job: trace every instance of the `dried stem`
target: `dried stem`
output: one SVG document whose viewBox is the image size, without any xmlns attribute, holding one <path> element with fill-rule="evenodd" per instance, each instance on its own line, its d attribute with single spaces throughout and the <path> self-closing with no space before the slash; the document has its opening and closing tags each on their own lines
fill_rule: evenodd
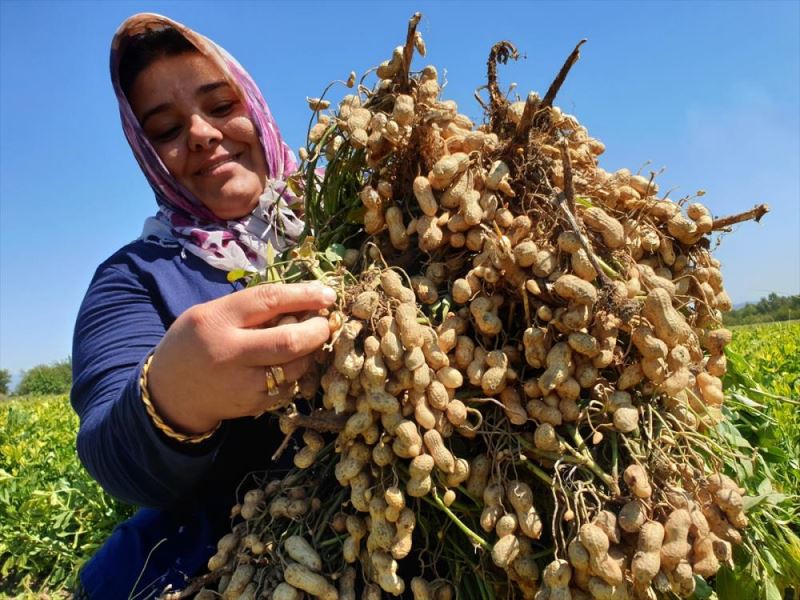
<svg viewBox="0 0 800 600">
<path fill-rule="evenodd" d="M 588 241 L 582 233 L 575 217 L 569 206 L 568 194 L 566 190 L 557 194 L 553 201 L 556 205 L 563 213 L 572 231 L 578 236 L 581 246 L 586 253 L 597 275 L 602 287 L 607 289 L 611 284 L 611 280 L 597 258 L 589 245 Z M 565 166 L 565 189 L 567 180 L 566 173 L 568 169 L 567 165 L 569 161 L 567 152 L 567 159 L 564 164 Z M 569 190 L 573 197 L 573 206 L 574 204 L 574 190 Z M 571 188 L 571 177 L 569 183 Z"/>
<path fill-rule="evenodd" d="M 576 46 L 567 59 L 546 93 L 540 105 L 542 108 L 551 107 L 556 96 L 567 76 L 571 68 L 580 57 L 580 48 L 587 40 L 583 38 Z"/>
<path fill-rule="evenodd" d="M 569 148 L 566 139 L 562 139 L 560 142 L 559 147 L 561 155 L 564 174 L 564 192 L 569 209 L 573 215 L 577 215 L 575 202 L 575 198 L 573 178 L 573 172 L 569 152 Z"/>
<path fill-rule="evenodd" d="M 556 196 L 552 199 L 557 208 L 561 209 L 572 231 L 576 234 L 594 269 L 603 288 L 611 286 L 611 277 L 618 278 L 619 276 L 611 267 L 599 260 L 592 250 L 587 239 L 582 232 L 582 227 L 577 223 L 575 197 L 572 175 L 572 167 L 566 143 L 563 139 L 560 147 L 564 172 L 564 191 L 557 194 L 548 181 L 549 190 Z"/>
<path fill-rule="evenodd" d="M 712 230 L 716 231 L 723 230 L 728 230 L 732 225 L 749 220 L 755 220 L 757 223 L 770 210 L 768 204 L 761 204 L 748 211 L 741 213 L 720 218 L 713 221 L 712 226 Z"/>
<path fill-rule="evenodd" d="M 343 430 L 349 415 L 347 414 L 341 414 L 337 415 L 334 411 L 321 409 L 314 411 L 311 415 L 306 415 L 296 412 L 281 416 L 282 426 L 284 423 L 296 428 L 302 428 L 311 429 L 318 432 L 329 432 L 336 433 Z"/>
<path fill-rule="evenodd" d="M 422 16 L 420 12 L 416 12 L 410 19 L 408 25 L 407 36 L 403 52 L 403 64 L 399 76 L 399 81 L 400 89 L 408 93 L 410 85 L 409 73 L 415 45 L 415 37 L 417 25 L 420 21 Z"/>
<path fill-rule="evenodd" d="M 492 131 L 497 132 L 505 119 L 505 109 L 507 102 L 497 83 L 497 64 L 507 64 L 509 57 L 516 61 L 520 56 L 515 46 L 510 41 L 500 41 L 491 48 L 487 64 L 487 86 L 489 93 L 491 111 L 490 109 L 491 125 Z"/>
<path fill-rule="evenodd" d="M 539 106 L 540 97 L 534 92 L 530 92 L 527 98 L 524 110 L 519 123 L 517 126 L 513 141 L 516 143 L 520 143 L 525 141 L 533 124 L 535 113 Z"/>
<path fill-rule="evenodd" d="M 284 438 L 279 446 L 275 451 L 271 457 L 271 460 L 274 462 L 278 460 L 282 455 L 288 446 L 290 442 L 293 437 L 293 431 L 284 436 Z"/>
</svg>

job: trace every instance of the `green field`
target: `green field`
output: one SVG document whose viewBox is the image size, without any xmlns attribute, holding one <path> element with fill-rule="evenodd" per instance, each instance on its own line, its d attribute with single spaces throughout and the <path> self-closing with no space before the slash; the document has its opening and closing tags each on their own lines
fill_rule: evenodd
<svg viewBox="0 0 800 600">
<path fill-rule="evenodd" d="M 734 327 L 734 341 L 727 351 L 729 366 L 725 380 L 727 421 L 718 428 L 718 437 L 738 458 L 726 462 L 726 468 L 747 490 L 746 507 L 750 521 L 750 538 L 746 545 L 737 549 L 735 569 L 724 569 L 718 574 L 715 587 L 721 600 L 757 598 L 768 600 L 800 597 L 800 433 L 800 321 Z"/>
<path fill-rule="evenodd" d="M 105 494 L 80 465 L 75 450 L 75 438 L 78 422 L 66 396 L 45 396 L 41 397 L 24 397 L 0 402 L 0 596 L 48 589 L 51 593 L 72 587 L 76 570 L 98 547 L 116 524 L 131 514 L 132 509 L 122 505 Z"/>
<path fill-rule="evenodd" d="M 779 600 L 799 597 L 797 585 L 800 580 L 800 503 L 800 321 L 737 328 L 728 355 L 726 414 L 729 420 L 715 432 L 715 439 L 730 471 L 748 491 L 747 504 L 751 536 L 746 546 L 737 549 L 735 567 L 721 569 L 712 587 L 698 588 L 697 599 L 717 596 L 721 600 Z M 77 420 L 65 396 L 11 399 L 0 404 L 0 595 L 30 597 L 44 588 L 54 595 L 71 588 L 77 568 L 100 545 L 116 523 L 128 516 L 132 510 L 106 496 L 79 465 L 74 448 Z"/>
</svg>

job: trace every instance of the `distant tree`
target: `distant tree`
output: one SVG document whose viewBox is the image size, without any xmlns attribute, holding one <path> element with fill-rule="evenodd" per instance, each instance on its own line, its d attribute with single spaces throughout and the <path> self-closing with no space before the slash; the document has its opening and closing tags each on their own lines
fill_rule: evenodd
<svg viewBox="0 0 800 600">
<path fill-rule="evenodd" d="M 774 293 L 770 293 L 766 298 L 761 298 L 757 303 L 752 303 L 724 315 L 724 324 L 729 325 L 741 325 L 800 319 L 800 295 L 787 296 L 781 297 Z"/>
<path fill-rule="evenodd" d="M 11 374 L 9 370 L 5 369 L 0 369 L 0 394 L 5 395 L 9 394 L 9 387 L 11 378 Z"/>
<path fill-rule="evenodd" d="M 72 372 L 71 357 L 48 365 L 38 365 L 24 372 L 20 381 L 15 391 L 16 395 L 42 395 L 67 393 L 70 389 L 72 382 Z"/>
</svg>

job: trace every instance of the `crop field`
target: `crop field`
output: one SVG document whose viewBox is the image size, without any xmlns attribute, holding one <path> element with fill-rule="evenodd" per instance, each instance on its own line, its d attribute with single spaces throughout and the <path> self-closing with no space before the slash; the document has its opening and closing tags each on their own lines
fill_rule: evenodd
<svg viewBox="0 0 800 600">
<path fill-rule="evenodd" d="M 800 598 L 796 582 L 800 581 L 800 425 L 800 321 L 735 328 L 733 344 L 727 348 L 729 371 L 725 381 L 727 419 L 720 427 L 714 439 L 721 447 L 734 450 L 739 459 L 725 467 L 747 490 L 746 507 L 750 524 L 748 543 L 737 549 L 734 566 L 721 569 L 710 587 L 698 587 L 695 597 L 734 600 Z M 117 524 L 132 513 L 132 508 L 122 505 L 103 493 L 78 463 L 74 447 L 78 422 L 65 396 L 15 398 L 0 402 L 0 597 L 38 598 L 42 590 L 53 596 L 66 596 L 78 569 Z"/>
<path fill-rule="evenodd" d="M 738 447 L 742 459 L 725 467 L 738 477 L 749 493 L 746 504 L 751 524 L 750 540 L 735 556 L 735 568 L 722 571 L 717 578 L 716 587 L 720 599 L 764 598 L 772 600 L 800 598 L 800 423 L 800 321 L 734 327 L 733 343 L 726 351 L 730 367 L 724 381 L 726 388 L 726 408 L 729 420 L 720 427 L 719 438 L 722 443 Z"/>
<path fill-rule="evenodd" d="M 104 493 L 79 463 L 75 449 L 75 436 L 79 420 L 72 410 L 67 395 L 56 396 L 22 397 L 0 402 L 0 597 L 38 597 L 31 592 L 45 590 L 55 593 L 72 587 L 76 570 L 99 546 L 117 523 L 132 514 L 132 509 L 117 502 Z"/>
</svg>

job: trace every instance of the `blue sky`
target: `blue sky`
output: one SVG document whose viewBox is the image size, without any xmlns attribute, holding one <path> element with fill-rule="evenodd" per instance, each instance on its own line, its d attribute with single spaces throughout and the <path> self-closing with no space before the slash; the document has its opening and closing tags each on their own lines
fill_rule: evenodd
<svg viewBox="0 0 800 600">
<path fill-rule="evenodd" d="M 677 188 L 674 198 L 703 188 L 706 202 L 716 216 L 738 212 L 765 201 L 773 210 L 759 225 L 747 223 L 725 238 L 716 255 L 723 261 L 726 285 L 737 304 L 769 294 L 800 294 L 800 2 L 350 2 L 346 3 L 268 2 L 20 2 L 0 0 L 0 366 L 14 372 L 67 357 L 78 306 L 97 264 L 139 233 L 142 221 L 155 210 L 153 197 L 125 142 L 107 72 L 108 48 L 114 30 L 125 17 L 139 11 L 159 12 L 183 22 L 220 43 L 241 61 L 260 85 L 291 147 L 303 144 L 308 117 L 304 96 L 318 95 L 329 81 L 346 77 L 351 70 L 360 73 L 388 57 L 393 47 L 403 41 L 408 17 L 417 9 L 425 15 L 420 28 L 429 47 L 425 63 L 435 64 L 448 79 L 445 95 L 457 101 L 463 113 L 481 117 L 471 92 L 485 82 L 485 61 L 491 44 L 504 38 L 513 41 L 527 58 L 500 71 L 504 86 L 516 82 L 523 98 L 530 89 L 543 92 L 578 39 L 589 38 L 556 103 L 573 114 L 608 147 L 600 163 L 606 170 L 667 168 L 660 178 L 662 191 Z"/>
</svg>

